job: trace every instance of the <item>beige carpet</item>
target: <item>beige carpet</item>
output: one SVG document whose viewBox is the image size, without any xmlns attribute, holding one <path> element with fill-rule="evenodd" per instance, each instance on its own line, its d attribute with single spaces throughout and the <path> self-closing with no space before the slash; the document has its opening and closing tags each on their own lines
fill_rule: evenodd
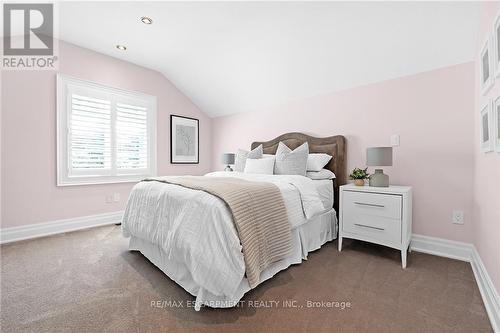
<svg viewBox="0 0 500 333">
<path fill-rule="evenodd" d="M 401 270 L 398 251 L 360 242 L 345 240 L 344 252 L 338 253 L 334 242 L 309 255 L 309 260 L 280 273 L 245 296 L 243 306 L 231 309 L 217 309 L 203 308 L 199 313 L 186 306 L 193 298 L 168 278 L 139 253 L 127 251 L 127 240 L 122 238 L 119 227 L 109 226 L 1 246 L 1 332 L 272 332 L 492 332 L 470 265 L 466 263 L 417 253 L 409 254 L 408 269 Z M 308 301 L 318 302 L 327 301 L 350 302 L 350 306 L 343 309 L 337 307 L 307 308 Z M 284 300 L 291 300 L 290 307 L 283 307 Z M 158 301 L 160 306 L 151 306 Z M 256 307 L 264 304 L 271 307 Z"/>
</svg>

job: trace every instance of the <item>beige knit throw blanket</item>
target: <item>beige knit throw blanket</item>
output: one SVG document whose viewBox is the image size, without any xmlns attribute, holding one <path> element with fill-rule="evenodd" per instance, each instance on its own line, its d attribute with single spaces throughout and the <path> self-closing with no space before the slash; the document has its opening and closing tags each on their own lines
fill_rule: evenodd
<svg viewBox="0 0 500 333">
<path fill-rule="evenodd" d="M 279 188 L 272 183 L 251 181 L 230 177 L 184 176 L 168 176 L 162 177 L 149 178 L 144 181 L 155 181 L 173 184 L 196 190 L 202 190 L 218 197 L 226 203 L 231 211 L 241 244 L 245 263 L 246 275 L 252 289 L 260 283 L 260 274 L 272 263 L 283 259 L 290 254 L 292 249 L 291 236 L 291 231 L 284 202 Z"/>
</svg>

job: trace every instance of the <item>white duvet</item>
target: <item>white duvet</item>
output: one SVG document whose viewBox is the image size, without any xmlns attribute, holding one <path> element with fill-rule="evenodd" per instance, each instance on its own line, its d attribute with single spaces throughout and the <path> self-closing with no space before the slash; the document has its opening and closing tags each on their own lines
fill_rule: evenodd
<svg viewBox="0 0 500 333">
<path fill-rule="evenodd" d="M 138 183 L 131 192 L 122 223 L 122 234 L 127 237 L 133 236 L 160 246 L 169 259 L 184 264 L 187 268 L 196 284 L 217 296 L 233 296 L 245 275 L 245 266 L 240 244 L 230 211 L 222 200 L 208 193 L 175 185 L 152 181 Z M 281 191 L 286 207 L 291 229 L 298 227 L 309 219 L 331 208 L 324 206 L 312 180 L 302 176 L 280 175 L 257 175 L 234 172 L 216 172 L 205 175 L 211 177 L 237 177 L 252 181 L 264 181 L 276 184 Z"/>
</svg>

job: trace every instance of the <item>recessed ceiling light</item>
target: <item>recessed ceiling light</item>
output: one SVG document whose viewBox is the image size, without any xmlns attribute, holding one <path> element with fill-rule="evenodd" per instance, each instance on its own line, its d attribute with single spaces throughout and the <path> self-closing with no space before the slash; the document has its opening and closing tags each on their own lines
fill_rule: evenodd
<svg viewBox="0 0 500 333">
<path fill-rule="evenodd" d="M 153 23 L 153 20 L 151 18 L 144 16 L 142 18 L 141 16 L 141 20 L 144 24 L 148 24 L 149 25 Z"/>
<path fill-rule="evenodd" d="M 124 51 L 128 48 L 126 46 L 122 45 L 116 45 L 116 48 L 120 50 Z"/>
</svg>

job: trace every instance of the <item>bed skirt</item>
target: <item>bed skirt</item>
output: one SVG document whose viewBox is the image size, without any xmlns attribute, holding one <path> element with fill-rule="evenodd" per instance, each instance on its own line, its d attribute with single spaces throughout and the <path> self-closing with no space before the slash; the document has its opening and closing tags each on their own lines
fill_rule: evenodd
<svg viewBox="0 0 500 333">
<path fill-rule="evenodd" d="M 243 297 L 245 293 L 251 289 L 247 279 L 243 278 L 234 295 L 215 295 L 209 292 L 197 283 L 193 279 L 189 271 L 183 263 L 168 258 L 161 248 L 161 247 L 136 237 L 132 236 L 129 243 L 129 250 L 140 251 L 145 257 L 162 271 L 170 278 L 192 295 L 196 297 L 195 306 L 195 310 L 199 311 L 202 306 L 207 306 L 215 308 L 226 308 L 236 306 Z M 308 253 L 318 249 L 327 242 L 336 239 L 337 235 L 337 219 L 335 210 L 332 209 L 307 221 L 307 222 L 292 230 L 292 251 L 290 255 L 284 259 L 272 264 L 261 273 L 260 279 L 261 283 L 272 277 L 279 272 L 294 264 L 300 264 L 303 260 L 307 260 Z"/>
</svg>

